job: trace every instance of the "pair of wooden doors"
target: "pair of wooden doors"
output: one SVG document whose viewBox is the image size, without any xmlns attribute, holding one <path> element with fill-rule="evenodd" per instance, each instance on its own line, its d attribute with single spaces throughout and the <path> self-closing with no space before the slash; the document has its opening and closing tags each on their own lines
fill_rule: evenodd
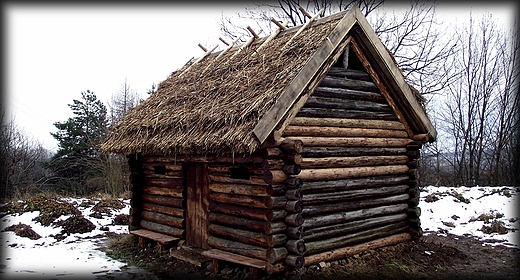
<svg viewBox="0 0 520 280">
<path fill-rule="evenodd" d="M 186 214 L 185 225 L 186 223 L 185 239 L 187 244 L 197 248 L 208 249 L 207 241 L 208 237 L 208 223 L 207 219 L 209 208 L 209 201 L 208 197 L 209 191 L 209 184 L 208 165 L 204 163 L 186 163 L 185 168 L 186 190 Z"/>
</svg>

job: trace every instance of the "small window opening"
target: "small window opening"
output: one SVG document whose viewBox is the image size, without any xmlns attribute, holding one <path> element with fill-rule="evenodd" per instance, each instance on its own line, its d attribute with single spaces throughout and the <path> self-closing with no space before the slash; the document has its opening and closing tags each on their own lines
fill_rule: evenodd
<svg viewBox="0 0 520 280">
<path fill-rule="evenodd" d="M 166 167 L 164 166 L 154 166 L 154 174 L 165 175 L 166 173 Z"/>
<path fill-rule="evenodd" d="M 230 178 L 235 179 L 242 179 L 249 180 L 250 178 L 250 174 L 249 170 L 245 167 L 240 167 L 236 168 L 230 168 Z"/>
</svg>

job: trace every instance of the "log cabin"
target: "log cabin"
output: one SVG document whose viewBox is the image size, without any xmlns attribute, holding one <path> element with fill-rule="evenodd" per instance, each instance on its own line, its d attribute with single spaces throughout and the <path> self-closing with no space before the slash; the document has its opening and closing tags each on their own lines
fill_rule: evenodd
<svg viewBox="0 0 520 280">
<path fill-rule="evenodd" d="M 357 7 L 326 17 L 312 16 L 305 25 L 288 28 L 276 21 L 279 30 L 262 39 L 255 33 L 246 43 L 239 45 L 230 44 L 222 51 L 207 50 L 200 58 L 191 60 L 161 83 L 156 91 L 129 113 L 114 129 L 102 147 L 102 151 L 127 155 L 131 172 L 131 232 L 167 243 L 179 239 L 214 259 L 229 260 L 273 273 L 338 259 L 367 250 L 398 243 L 421 236 L 417 162 L 423 143 L 435 141 L 436 133 L 424 110 L 420 93 L 407 83 L 396 63 Z"/>
</svg>

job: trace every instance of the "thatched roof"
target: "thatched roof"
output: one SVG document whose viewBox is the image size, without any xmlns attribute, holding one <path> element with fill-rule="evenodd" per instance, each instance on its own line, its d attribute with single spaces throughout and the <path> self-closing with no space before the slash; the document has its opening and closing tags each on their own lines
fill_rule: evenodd
<svg viewBox="0 0 520 280">
<path fill-rule="evenodd" d="M 257 53 L 253 54 L 266 38 L 259 39 L 238 53 L 239 45 L 221 55 L 213 54 L 194 64 L 194 59 L 171 75 L 159 85 L 157 91 L 135 108 L 118 123 L 108 139 L 101 147 L 105 152 L 125 154 L 137 153 L 150 154 L 196 154 L 253 153 L 262 143 L 252 132 L 265 114 L 272 109 L 291 82 L 309 62 L 318 49 L 330 40 L 331 31 L 352 12 L 344 12 L 317 20 L 291 41 L 289 46 L 282 48 L 299 28 L 297 27 L 283 31 Z"/>
</svg>

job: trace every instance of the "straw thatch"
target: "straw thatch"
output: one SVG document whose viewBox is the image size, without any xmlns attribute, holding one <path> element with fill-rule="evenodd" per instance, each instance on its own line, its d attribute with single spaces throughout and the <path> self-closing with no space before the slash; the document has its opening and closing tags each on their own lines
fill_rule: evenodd
<svg viewBox="0 0 520 280">
<path fill-rule="evenodd" d="M 251 131 L 265 112 L 271 108 L 284 89 L 302 68 L 307 60 L 323 42 L 339 20 L 336 16 L 329 20 L 321 20 L 313 24 L 292 41 L 291 45 L 281 51 L 283 46 L 292 36 L 297 29 L 287 30 L 281 33 L 255 55 L 251 55 L 263 40 L 252 44 L 233 57 L 239 46 L 235 47 L 219 57 L 214 54 L 191 66 L 193 60 L 177 71 L 160 84 L 156 92 L 130 112 L 115 128 L 106 142 L 102 146 L 103 151 L 124 154 L 138 153 L 171 155 L 176 154 L 196 154 L 253 153 L 260 144 Z"/>
</svg>

